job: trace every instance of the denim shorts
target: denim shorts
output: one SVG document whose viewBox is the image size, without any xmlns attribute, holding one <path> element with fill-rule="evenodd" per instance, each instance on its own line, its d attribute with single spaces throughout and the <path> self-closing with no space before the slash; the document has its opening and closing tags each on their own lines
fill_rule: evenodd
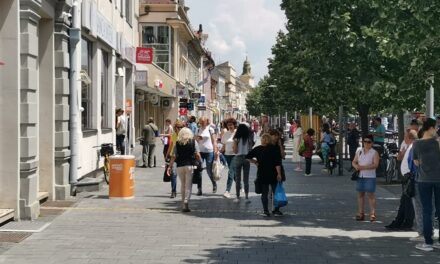
<svg viewBox="0 0 440 264">
<path fill-rule="evenodd" d="M 376 189 L 376 178 L 359 178 L 357 181 L 356 186 L 356 190 L 359 192 L 365 192 L 374 193 Z"/>
</svg>

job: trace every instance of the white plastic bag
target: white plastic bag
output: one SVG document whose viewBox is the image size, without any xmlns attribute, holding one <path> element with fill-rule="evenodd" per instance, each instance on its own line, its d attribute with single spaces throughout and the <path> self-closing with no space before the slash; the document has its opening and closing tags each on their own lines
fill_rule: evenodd
<svg viewBox="0 0 440 264">
<path fill-rule="evenodd" d="M 213 180 L 215 181 L 219 181 L 222 177 L 223 173 L 221 172 L 224 170 L 224 166 L 221 163 L 219 159 L 216 159 L 213 163 L 212 171 L 213 173 Z"/>
</svg>

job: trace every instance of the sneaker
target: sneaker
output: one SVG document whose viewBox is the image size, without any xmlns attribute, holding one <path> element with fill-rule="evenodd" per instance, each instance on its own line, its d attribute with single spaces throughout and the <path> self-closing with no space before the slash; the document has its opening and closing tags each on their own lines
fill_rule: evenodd
<svg viewBox="0 0 440 264">
<path fill-rule="evenodd" d="M 313 175 L 311 173 L 309 174 L 304 174 L 305 177 L 309 177 Z"/>
<path fill-rule="evenodd" d="M 251 202 L 247 197 L 245 201 L 246 204 L 250 204 Z"/>
<path fill-rule="evenodd" d="M 433 250 L 433 245 L 431 245 L 424 243 L 420 243 L 422 244 L 417 244 L 415 247 L 420 250 L 430 252 L 428 251 L 433 251 L 434 249 Z"/>
<path fill-rule="evenodd" d="M 302 169 L 298 167 L 293 170 L 297 171 L 302 171 Z"/>
<path fill-rule="evenodd" d="M 213 187 L 213 193 L 216 193 L 217 191 L 217 186 L 215 184 Z"/>
<path fill-rule="evenodd" d="M 281 211 L 277 210 L 273 211 L 272 210 L 272 214 L 275 216 L 282 216 L 283 214 Z"/>
<path fill-rule="evenodd" d="M 408 240 L 415 242 L 424 242 L 424 237 L 419 235 L 420 236 L 412 237 Z"/>
<path fill-rule="evenodd" d="M 235 203 L 239 203 L 240 202 L 240 198 L 238 197 L 236 198 L 235 198 L 233 202 Z"/>
<path fill-rule="evenodd" d="M 226 198 L 231 198 L 231 196 L 230 192 L 227 191 L 222 195 Z"/>
<path fill-rule="evenodd" d="M 264 211 L 261 215 L 265 217 L 270 217 L 271 215 L 269 211 Z"/>
</svg>

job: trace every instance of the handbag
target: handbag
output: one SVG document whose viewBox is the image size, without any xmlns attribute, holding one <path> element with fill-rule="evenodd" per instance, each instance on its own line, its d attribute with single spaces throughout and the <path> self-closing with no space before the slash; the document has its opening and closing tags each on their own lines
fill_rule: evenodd
<svg viewBox="0 0 440 264">
<path fill-rule="evenodd" d="M 261 194 L 262 192 L 262 186 L 260 180 L 258 176 L 258 171 L 257 173 L 257 177 L 254 182 L 255 188 L 255 193 L 257 194 Z"/>
<path fill-rule="evenodd" d="M 167 163 L 165 167 L 165 169 L 163 175 L 163 182 L 170 182 L 171 180 L 172 175 L 173 177 L 172 173 L 173 175 L 173 171 L 171 168 L 171 173 L 169 176 L 167 173 L 168 167 L 169 169 L 169 164 Z"/>
<path fill-rule="evenodd" d="M 213 162 L 212 172 L 212 176 L 214 181 L 219 181 L 221 179 L 222 175 L 222 170 L 223 172 L 224 167 L 221 163 L 219 159 L 219 158 Z"/>
<path fill-rule="evenodd" d="M 287 205 L 288 203 L 287 197 L 284 190 L 282 182 L 278 182 L 276 187 L 273 201 L 274 203 L 274 207 L 283 207 Z"/>
<path fill-rule="evenodd" d="M 202 173 L 203 169 L 202 166 L 202 162 L 198 160 L 195 160 L 194 164 L 193 175 L 192 182 L 193 184 L 197 184 L 201 182 Z"/>
<path fill-rule="evenodd" d="M 403 194 L 411 198 L 415 196 L 415 181 L 412 173 L 410 172 L 408 173 L 406 173 L 403 177 Z"/>
<path fill-rule="evenodd" d="M 298 150 L 298 154 L 301 156 L 303 156 L 305 151 L 306 151 L 306 148 L 305 143 L 303 138 L 301 138 L 301 142 L 300 142 Z"/>
<path fill-rule="evenodd" d="M 357 170 L 356 170 L 352 173 L 351 178 L 352 181 L 357 181 L 359 178 L 359 174 L 361 173 Z"/>
</svg>

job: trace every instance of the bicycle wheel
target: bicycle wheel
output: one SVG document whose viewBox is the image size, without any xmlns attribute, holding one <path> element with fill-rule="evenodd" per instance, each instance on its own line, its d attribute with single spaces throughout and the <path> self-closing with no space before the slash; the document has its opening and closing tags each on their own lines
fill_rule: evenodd
<svg viewBox="0 0 440 264">
<path fill-rule="evenodd" d="M 390 184 L 395 176 L 396 170 L 396 161 L 392 156 L 391 159 L 388 160 L 388 165 L 385 176 L 386 183 Z"/>
<path fill-rule="evenodd" d="M 104 175 L 104 179 L 107 184 L 109 184 L 109 171 L 110 169 L 109 160 L 108 156 L 105 156 L 104 159 L 103 171 Z"/>
</svg>

